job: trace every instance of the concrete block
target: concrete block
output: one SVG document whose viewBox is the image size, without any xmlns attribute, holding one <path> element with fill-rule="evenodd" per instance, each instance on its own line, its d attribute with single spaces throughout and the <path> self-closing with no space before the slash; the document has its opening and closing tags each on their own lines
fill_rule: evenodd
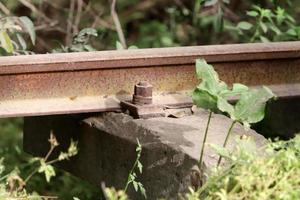
<svg viewBox="0 0 300 200">
<path fill-rule="evenodd" d="M 168 118 L 164 117 L 147 119 L 134 119 L 126 114 L 118 113 L 108 113 L 97 116 L 85 118 L 70 116 L 32 117 L 25 119 L 24 136 L 24 150 L 35 155 L 45 155 L 49 147 L 47 140 L 52 129 L 57 137 L 62 149 L 67 147 L 71 138 L 79 141 L 79 155 L 69 161 L 58 166 L 100 187 L 102 180 L 108 186 L 113 186 L 119 189 L 124 188 L 130 170 L 136 157 L 136 137 L 141 143 L 143 148 L 141 161 L 145 169 L 141 175 L 138 173 L 138 180 L 143 183 L 148 195 L 148 199 L 156 199 L 162 197 L 169 199 L 178 199 L 178 193 L 186 192 L 189 186 L 199 184 L 202 180 L 195 180 L 195 174 L 200 173 L 197 168 L 200 155 L 201 144 L 208 117 L 208 113 L 204 111 L 199 111 L 196 114 L 179 118 Z M 224 116 L 215 114 L 212 117 L 207 143 L 211 143 L 222 145 L 232 120 Z M 266 141 L 264 137 L 251 130 L 246 132 L 240 123 L 235 125 L 232 136 L 229 142 L 229 148 L 233 148 L 235 141 L 233 138 L 245 135 L 253 137 L 258 146 L 262 146 Z M 206 148 L 204 160 L 208 170 L 216 164 L 218 157 L 212 149 Z M 141 195 L 134 192 L 131 187 L 128 195 L 133 199 L 142 199 Z M 56 153 L 61 150 L 59 148 Z"/>
</svg>

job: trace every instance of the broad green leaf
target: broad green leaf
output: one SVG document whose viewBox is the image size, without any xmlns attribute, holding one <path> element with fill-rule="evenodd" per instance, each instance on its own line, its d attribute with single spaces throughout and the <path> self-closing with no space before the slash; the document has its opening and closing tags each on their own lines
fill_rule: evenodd
<svg viewBox="0 0 300 200">
<path fill-rule="evenodd" d="M 211 65 L 207 64 L 207 62 L 203 59 L 197 59 L 196 62 L 196 74 L 198 78 L 202 80 L 203 85 L 205 85 L 207 89 L 207 91 L 213 95 L 216 95 L 219 89 L 219 78 L 217 73 L 213 68 Z"/>
<path fill-rule="evenodd" d="M 19 18 L 22 23 L 24 27 L 28 33 L 31 39 L 33 45 L 35 45 L 36 38 L 36 34 L 34 25 L 32 21 L 27 17 L 25 16 L 23 16 Z"/>
<path fill-rule="evenodd" d="M 239 22 L 237 26 L 239 26 L 237 27 L 243 30 L 249 30 L 254 26 L 248 22 L 244 21 L 240 22 Z"/>
<path fill-rule="evenodd" d="M 232 97 L 240 95 L 245 92 L 246 92 L 250 89 L 248 87 L 244 85 L 239 83 L 235 83 L 234 85 L 233 83 L 233 87 L 232 90 L 225 90 L 221 91 L 221 94 L 219 94 L 223 97 Z"/>
<path fill-rule="evenodd" d="M 14 51 L 14 49 L 12 41 L 7 32 L 2 30 L 1 32 L 0 30 L 0 42 L 1 46 L 5 49 L 7 53 L 13 53 Z"/>
<path fill-rule="evenodd" d="M 217 105 L 218 109 L 229 114 L 231 118 L 231 119 L 235 120 L 234 113 L 234 106 L 230 104 L 227 100 L 221 97 L 219 97 L 217 103 Z"/>
<path fill-rule="evenodd" d="M 238 121 L 248 123 L 255 123 L 261 121 L 264 117 L 265 106 L 267 101 L 275 96 L 272 92 L 271 90 L 266 87 L 263 87 L 257 90 L 252 90 L 242 94 L 240 99 L 237 103 L 235 107 L 234 115 Z"/>
<path fill-rule="evenodd" d="M 198 88 L 196 89 L 195 89 L 193 94 L 192 97 L 194 104 L 199 107 L 206 109 L 213 110 L 211 111 L 216 111 L 217 107 L 217 98 L 213 96 L 206 91 L 202 90 L 199 90 Z"/>
</svg>

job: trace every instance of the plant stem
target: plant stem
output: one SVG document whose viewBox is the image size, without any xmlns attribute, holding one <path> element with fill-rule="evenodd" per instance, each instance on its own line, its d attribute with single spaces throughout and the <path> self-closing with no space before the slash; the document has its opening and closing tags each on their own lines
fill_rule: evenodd
<svg viewBox="0 0 300 200">
<path fill-rule="evenodd" d="M 202 0 L 195 0 L 193 14 L 193 25 L 196 25 L 198 20 L 198 16 L 197 15 L 201 7 L 201 4 Z"/>
<path fill-rule="evenodd" d="M 233 121 L 227 133 L 223 146 L 223 148 L 225 148 L 227 144 L 229 137 L 234 126 L 237 121 Z M 222 156 L 220 155 L 217 166 L 219 167 L 220 164 L 222 159 Z"/>
<path fill-rule="evenodd" d="M 130 179 L 132 178 L 130 178 L 136 167 L 141 155 L 141 150 L 139 153 L 138 151 L 137 157 L 131 170 L 128 176 L 125 188 L 124 189 L 125 194 L 127 190 L 129 185 L 132 181 Z"/>
<path fill-rule="evenodd" d="M 212 114 L 212 111 L 210 111 L 207 123 L 205 132 L 204 137 L 202 143 L 201 151 L 200 156 L 199 165 L 200 163 L 200 171 L 202 167 L 202 166 L 204 151 L 204 149 L 208 133 L 208 129 L 209 127 Z"/>
<path fill-rule="evenodd" d="M 34 175 L 38 172 L 39 168 L 37 168 L 33 171 L 32 171 L 30 175 L 24 180 L 25 184 L 30 180 L 33 176 Z"/>
</svg>

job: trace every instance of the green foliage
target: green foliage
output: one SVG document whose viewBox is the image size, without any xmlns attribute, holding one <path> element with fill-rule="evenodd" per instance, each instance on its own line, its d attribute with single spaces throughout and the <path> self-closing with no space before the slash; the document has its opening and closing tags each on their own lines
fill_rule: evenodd
<svg viewBox="0 0 300 200">
<path fill-rule="evenodd" d="M 59 53 L 76 52 L 83 52 L 96 51 L 96 49 L 91 46 L 90 42 L 90 38 L 93 37 L 97 37 L 98 35 L 97 30 L 92 28 L 84 28 L 86 29 L 82 29 L 78 34 L 74 36 L 71 46 L 65 46 L 61 45 L 60 48 L 55 49 L 51 52 L 55 53 Z"/>
<path fill-rule="evenodd" d="M 200 169 L 202 166 L 202 160 L 204 152 L 204 148 L 208 132 L 208 129 L 211 116 L 211 112 L 220 112 L 227 113 L 233 121 L 229 129 L 224 142 L 223 147 L 225 147 L 228 141 L 231 132 L 233 127 L 236 122 L 241 122 L 248 129 L 251 123 L 256 123 L 260 121 L 264 118 L 265 108 L 266 102 L 275 96 L 268 88 L 264 87 L 260 89 L 256 90 L 251 90 L 246 86 L 236 82 L 230 90 L 225 82 L 220 81 L 217 73 L 212 66 L 208 64 L 204 59 L 197 59 L 196 62 L 196 72 L 197 78 L 201 80 L 201 82 L 194 91 L 192 96 L 194 104 L 202 108 L 210 110 L 207 126 L 204 134 L 204 138 L 202 142 L 202 147 L 200 157 Z M 235 106 L 229 103 L 228 98 L 235 96 L 240 97 Z M 218 166 L 221 161 L 221 156 L 218 162 Z"/>
<path fill-rule="evenodd" d="M 27 54 L 31 53 L 25 49 L 27 49 L 27 45 L 24 38 L 22 36 L 24 32 L 28 33 L 29 36 L 33 45 L 35 44 L 36 37 L 34 25 L 32 21 L 27 17 L 26 16 L 18 17 L 11 17 L 1 16 L 1 13 L 0 16 L 0 55 L 14 55 L 23 54 Z"/>
<path fill-rule="evenodd" d="M 216 200 L 231 199 L 278 199 L 291 200 L 298 199 L 300 195 L 300 161 L 299 157 L 300 153 L 300 136 L 296 136 L 295 138 L 289 141 L 279 141 L 267 144 L 267 147 L 258 150 L 253 141 L 249 139 L 237 139 L 239 141 L 235 150 L 226 153 L 229 163 L 227 168 L 215 170 L 204 186 L 197 192 L 193 191 L 185 197 L 190 200 L 203 199 L 212 199 Z M 225 152 L 229 150 L 223 149 L 221 150 Z"/>
<path fill-rule="evenodd" d="M 265 8 L 258 6 L 254 5 L 251 10 L 247 12 L 248 17 L 250 17 L 249 21 L 242 21 L 237 24 L 237 26 L 227 26 L 228 29 L 236 31 L 239 35 L 242 41 L 257 42 L 283 41 L 292 40 L 299 40 L 300 36 L 299 31 L 299 27 L 296 23 L 296 21 L 288 12 L 285 8 L 278 6 L 272 9 Z"/>
<path fill-rule="evenodd" d="M 197 78 L 202 81 L 201 82 L 196 88 L 193 93 L 192 97 L 195 104 L 196 105 L 205 109 L 209 109 L 215 112 L 219 111 L 217 106 L 219 99 L 223 99 L 227 93 L 224 91 L 228 91 L 228 88 L 225 82 L 220 81 L 217 72 L 215 72 L 212 66 L 208 64 L 207 63 L 204 59 L 197 59 L 196 62 L 196 72 Z"/>
<path fill-rule="evenodd" d="M 124 191 L 126 192 L 130 184 L 132 184 L 136 192 L 140 191 L 141 194 L 146 198 L 147 198 L 146 193 L 146 191 L 142 183 L 136 180 L 137 176 L 137 175 L 135 172 L 136 169 L 138 169 L 139 173 L 142 173 L 143 166 L 140 161 L 140 159 L 142 151 L 142 147 L 138 139 L 137 140 L 137 146 L 136 148 L 137 156 L 133 166 L 128 176 L 128 177 Z"/>
<path fill-rule="evenodd" d="M 246 86 L 242 84 L 238 83 L 233 84 L 232 89 L 229 89 L 226 83 L 220 81 L 217 73 L 211 65 L 207 64 L 204 59 L 198 59 L 196 62 L 196 70 L 197 78 L 201 80 L 201 82 L 194 91 L 193 96 L 193 100 L 196 106 L 211 110 L 215 112 L 221 111 L 228 114 L 233 120 L 243 123 L 245 126 L 249 126 L 250 123 L 256 123 L 262 120 L 264 116 L 265 105 L 267 101 L 275 96 L 269 88 L 263 87 L 259 89 L 255 89 L 251 90 Z M 231 97 L 240 97 L 235 106 L 229 103 L 228 99 Z"/>
<path fill-rule="evenodd" d="M 105 192 L 107 196 L 107 200 L 128 200 L 128 198 L 125 192 L 121 190 L 119 191 L 118 191 L 113 188 L 107 188 L 106 187 Z"/>
<path fill-rule="evenodd" d="M 49 140 L 51 147 L 45 158 L 35 158 L 29 163 L 32 165 L 36 162 L 38 162 L 40 166 L 34 170 L 24 179 L 22 178 L 18 169 L 15 169 L 5 175 L 3 175 L 5 168 L 3 164 L 3 158 L 0 158 L 0 199 L 12 199 L 12 200 L 21 198 L 26 200 L 29 199 L 33 199 L 52 198 L 50 197 L 43 197 L 36 194 L 32 194 L 28 193 L 26 189 L 26 185 L 37 172 L 45 174 L 47 182 L 50 182 L 51 177 L 54 177 L 56 174 L 54 168 L 50 165 L 61 160 L 56 159 L 49 161 L 47 160 L 55 148 L 59 145 L 54 135 L 53 136 L 52 132 Z M 74 157 L 77 153 L 77 149 L 76 144 L 72 140 L 68 151 L 69 155 Z M 68 159 L 69 157 L 64 158 Z"/>
<path fill-rule="evenodd" d="M 39 169 L 40 165 L 39 159 L 34 159 L 29 155 L 22 151 L 22 133 L 23 121 L 20 117 L 15 119 L 1 119 L 0 122 L 0 158 L 4 157 L 5 170 L 2 174 L 9 174 L 17 169 L 21 177 L 26 177 L 35 170 L 32 169 Z M 37 173 L 26 183 L 26 187 L 27 193 L 35 194 L 35 191 L 42 195 L 52 195 L 56 196 L 60 199 L 72 199 L 73 196 L 77 196 L 83 199 L 96 199 L 101 195 L 101 191 L 97 188 L 80 179 L 73 176 L 61 170 L 55 169 L 56 176 L 51 178 L 51 182 L 47 183 L 45 180 L 45 173 Z M 68 149 L 65 153 L 69 152 Z"/>
</svg>

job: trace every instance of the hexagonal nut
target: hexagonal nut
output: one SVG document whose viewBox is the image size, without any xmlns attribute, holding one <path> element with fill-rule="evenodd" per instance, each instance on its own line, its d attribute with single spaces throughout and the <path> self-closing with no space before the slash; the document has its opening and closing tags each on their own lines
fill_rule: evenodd
<svg viewBox="0 0 300 200">
<path fill-rule="evenodd" d="M 152 97 L 144 97 L 137 95 L 133 95 L 133 104 L 139 105 L 143 105 L 152 104 Z"/>
<path fill-rule="evenodd" d="M 152 93 L 153 87 L 152 85 L 145 81 L 141 81 L 141 82 L 135 85 L 134 91 L 134 95 L 140 96 L 143 97 L 152 97 Z"/>
</svg>

